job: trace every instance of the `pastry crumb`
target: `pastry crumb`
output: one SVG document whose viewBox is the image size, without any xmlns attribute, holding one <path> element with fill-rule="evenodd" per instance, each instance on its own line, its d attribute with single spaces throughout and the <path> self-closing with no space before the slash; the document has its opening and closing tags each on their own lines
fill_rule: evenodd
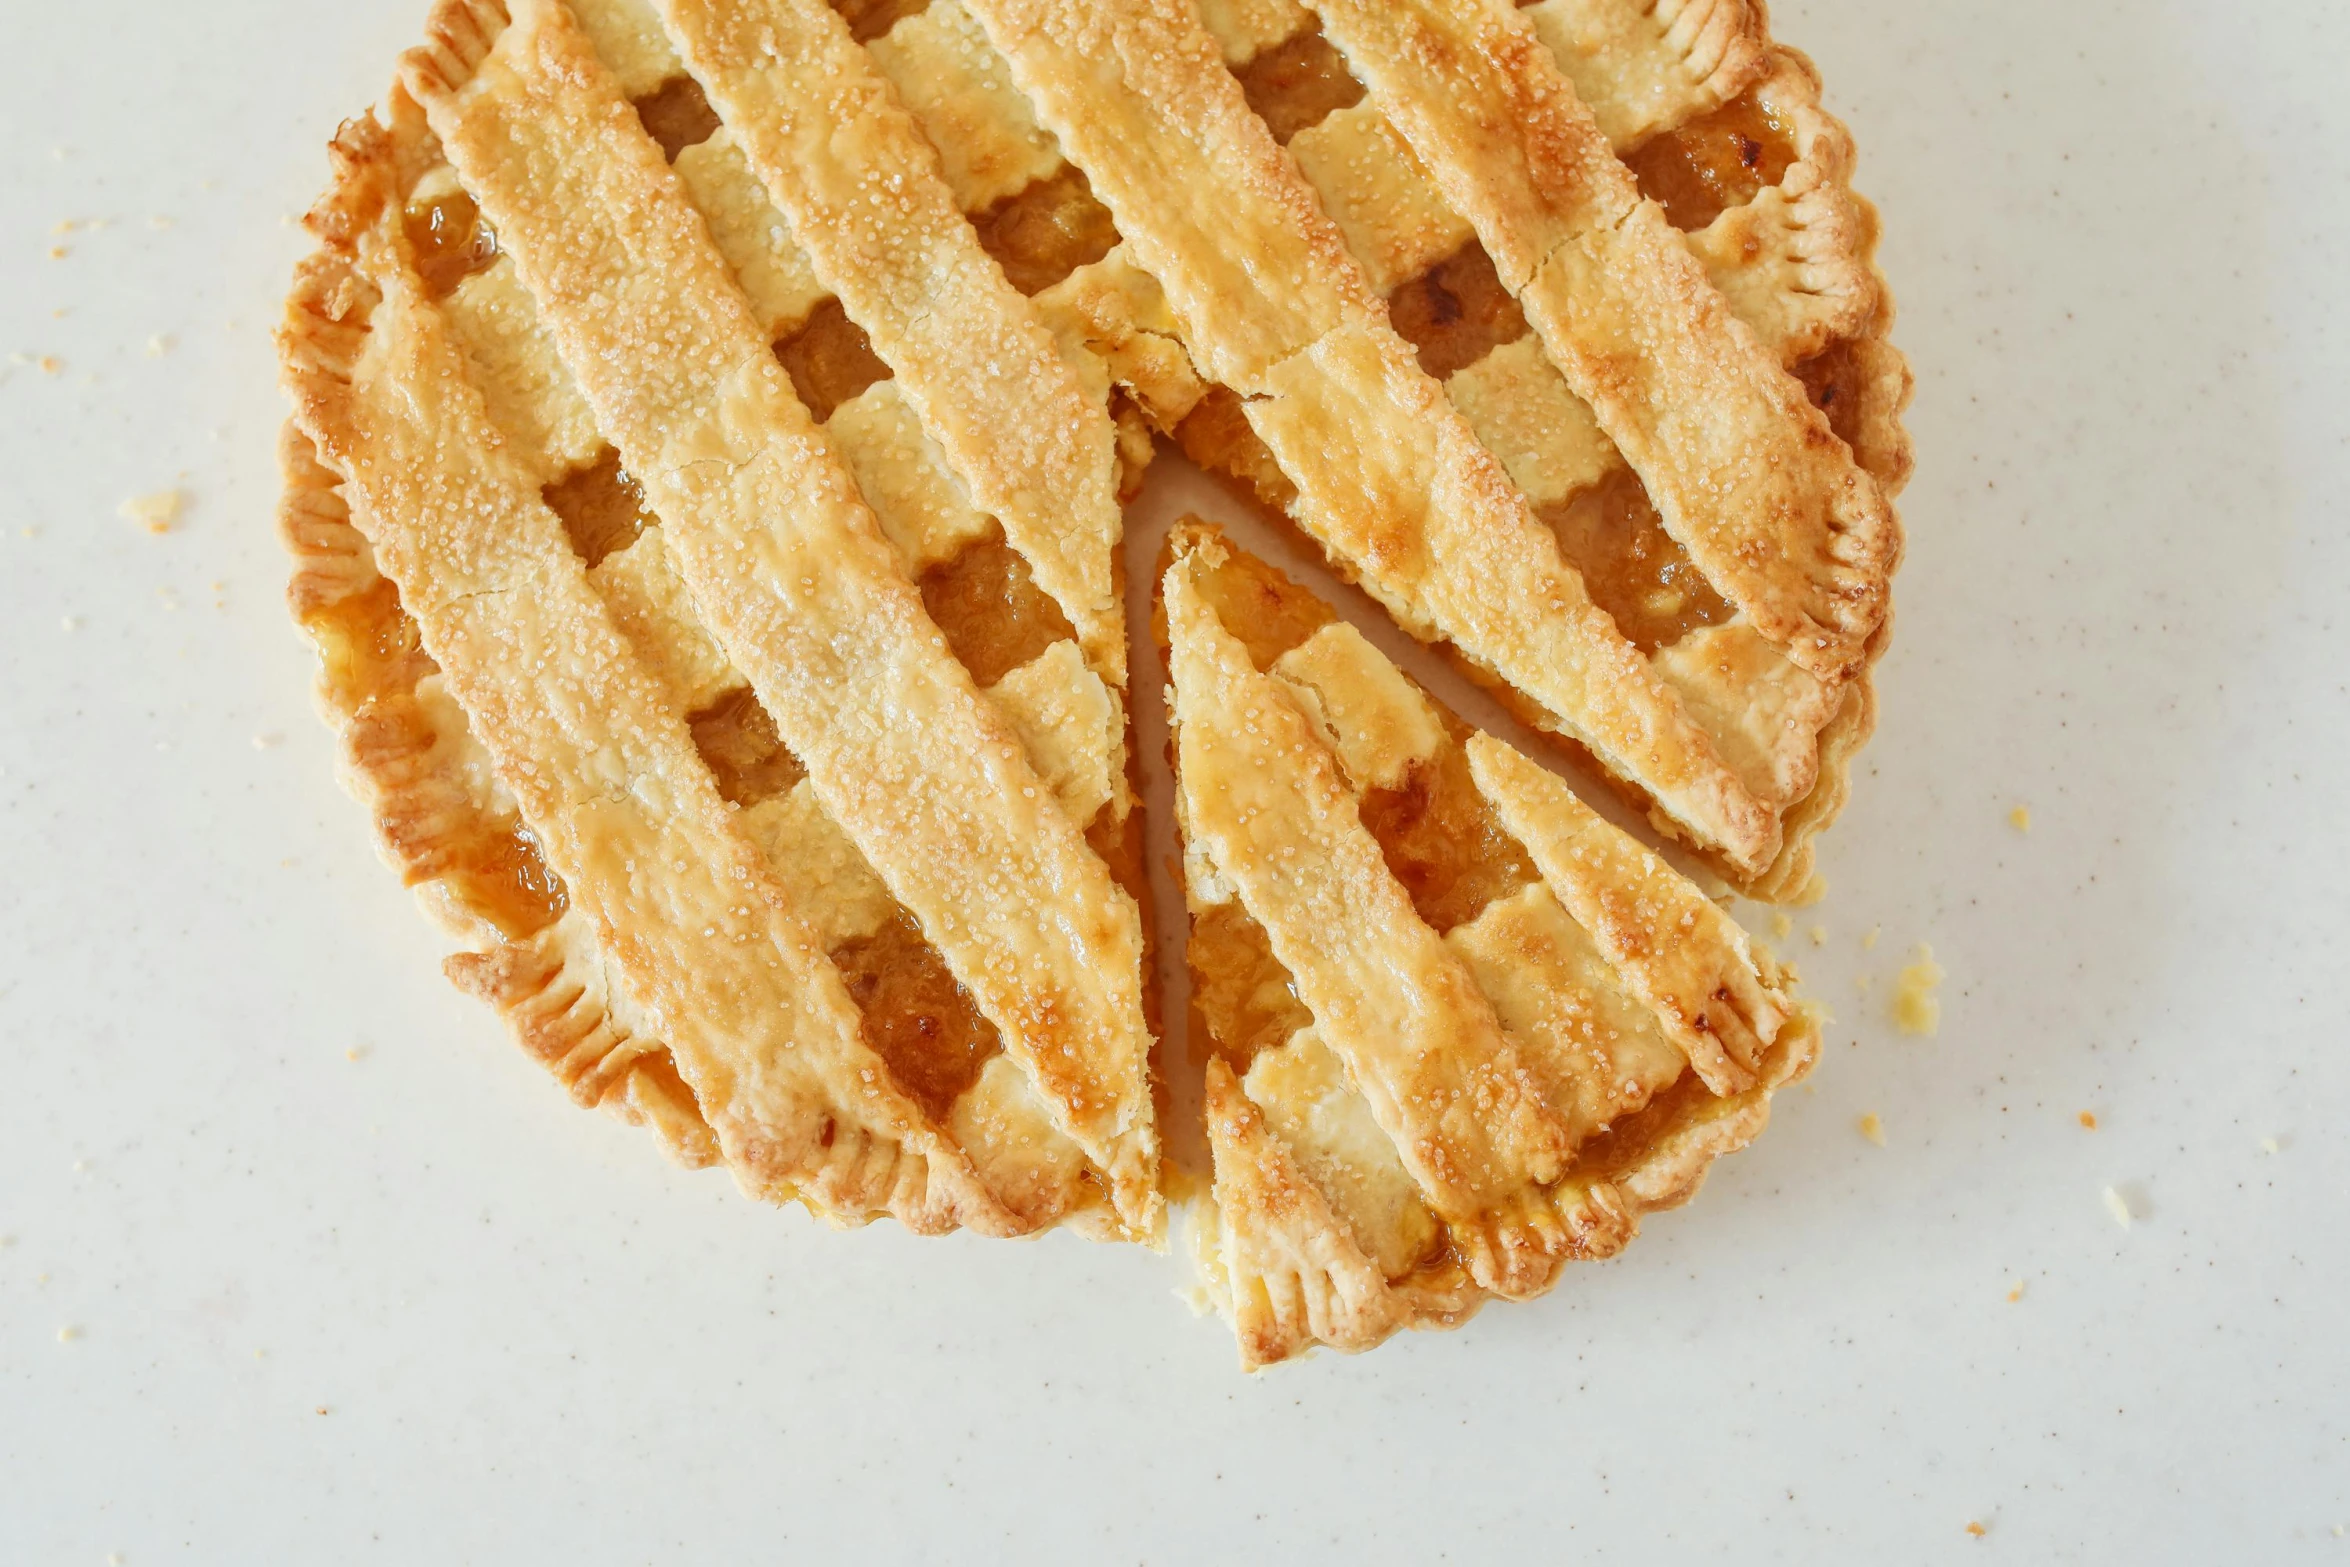
<svg viewBox="0 0 2350 1567">
<path fill-rule="evenodd" d="M 282 737 L 275 733 L 257 733 L 250 738 L 254 750 L 261 751 L 272 749 L 280 743 Z"/>
<path fill-rule="evenodd" d="M 2077 1119 L 2080 1126 L 2084 1129 L 2093 1131 L 2098 1129 L 2099 1125 L 2098 1117 L 2092 1111 L 2084 1109 L 2078 1113 Z"/>
<path fill-rule="evenodd" d="M 49 247 L 47 254 L 50 260 L 61 260 L 67 258 L 71 253 L 70 247 L 61 244 Z"/>
<path fill-rule="evenodd" d="M 185 492 L 171 488 L 132 498 L 123 503 L 119 513 L 126 519 L 141 524 L 151 533 L 160 535 L 170 531 L 185 506 Z"/>
<path fill-rule="evenodd" d="M 1783 941 L 1789 936 L 1793 928 L 1791 919 L 1784 911 L 1773 913 L 1771 927 L 1774 938 Z"/>
<path fill-rule="evenodd" d="M 2125 1232 L 2131 1228 L 2137 1215 L 2130 1200 L 2116 1187 L 2109 1185 L 2102 1190 L 2102 1199 L 2109 1214 Z"/>
<path fill-rule="evenodd" d="M 344 1056 L 347 1061 L 355 1063 L 365 1059 L 369 1052 L 366 1046 L 353 1046 L 345 1049 Z"/>
<path fill-rule="evenodd" d="M 60 624 L 63 630 L 70 633 L 78 630 L 83 622 L 81 617 L 72 615 L 62 616 Z"/>
<path fill-rule="evenodd" d="M 1985 1525 L 1978 1521 L 1971 1521 L 1966 1525 L 1965 1532 L 1972 1537 L 1981 1538 L 1987 1535 L 1988 1531 Z"/>
<path fill-rule="evenodd" d="M 1875 1146 L 1882 1147 L 1886 1146 L 1886 1139 L 1882 1122 L 1880 1116 L 1873 1111 L 1861 1116 L 1857 1123 L 1857 1129 L 1862 1136 Z"/>
<path fill-rule="evenodd" d="M 167 353 L 174 345 L 174 340 L 166 334 L 153 334 L 147 341 L 146 352 L 149 357 L 160 357 Z"/>
<path fill-rule="evenodd" d="M 41 355 L 33 363 L 45 374 L 56 375 L 62 371 L 63 361 L 58 355 Z"/>
<path fill-rule="evenodd" d="M 81 1329 L 76 1326 L 68 1325 L 59 1327 L 56 1334 L 57 1341 L 61 1343 L 69 1343 L 81 1338 Z"/>
<path fill-rule="evenodd" d="M 1815 924 L 1809 928 L 1809 938 L 1814 947 L 1823 947 L 1827 940 L 1828 932 L 1824 926 Z"/>
<path fill-rule="evenodd" d="M 2006 1300 L 2010 1303 L 2017 1303 L 2023 1298 L 2026 1287 L 2025 1281 L 2019 1278 L 2013 1282 L 2006 1296 Z"/>
<path fill-rule="evenodd" d="M 1920 942 L 1913 961 L 1899 972 L 1890 1005 L 1894 1022 L 1902 1033 L 1930 1037 L 1938 1032 L 1941 1006 L 1933 991 L 1945 977 L 1945 972 L 1934 960 L 1929 946 Z"/>
<path fill-rule="evenodd" d="M 2260 1139 L 2260 1145 L 2264 1154 L 2273 1155 L 2281 1153 L 2282 1143 L 2280 1138 L 2273 1136 Z"/>
<path fill-rule="evenodd" d="M 1861 950 L 1866 951 L 1873 950 L 1881 935 L 1881 926 L 1875 926 L 1864 934 L 1860 942 Z"/>
<path fill-rule="evenodd" d="M 2019 832 L 2029 833 L 2031 826 L 2031 813 L 2029 807 L 2018 803 L 2009 812 L 2008 819 L 2012 827 Z"/>
</svg>

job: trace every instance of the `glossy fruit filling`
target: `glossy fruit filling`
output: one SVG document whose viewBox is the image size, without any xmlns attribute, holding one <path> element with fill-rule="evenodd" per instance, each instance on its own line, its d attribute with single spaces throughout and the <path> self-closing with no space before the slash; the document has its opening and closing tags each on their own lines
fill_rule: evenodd
<svg viewBox="0 0 2350 1567">
<path fill-rule="evenodd" d="M 1686 231 L 1702 230 L 1724 211 L 1747 204 L 1764 190 L 1776 186 L 1797 156 L 1792 129 L 1750 93 L 1675 129 L 1660 133 L 1624 157 L 1645 194 L 1660 202 L 1673 225 Z"/>
</svg>

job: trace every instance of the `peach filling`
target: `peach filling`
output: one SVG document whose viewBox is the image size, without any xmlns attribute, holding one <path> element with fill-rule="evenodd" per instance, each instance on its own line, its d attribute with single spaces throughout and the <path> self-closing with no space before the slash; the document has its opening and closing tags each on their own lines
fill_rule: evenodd
<svg viewBox="0 0 2350 1567">
<path fill-rule="evenodd" d="M 1316 24 L 1262 52 L 1235 70 L 1250 109 L 1268 124 L 1276 140 L 1283 145 L 1333 112 L 1359 102 L 1366 90 Z"/>
<path fill-rule="evenodd" d="M 820 303 L 800 325 L 775 342 L 774 351 L 789 374 L 798 397 L 818 424 L 830 418 L 838 406 L 892 375 L 891 369 L 873 350 L 865 330 L 849 318 L 836 297 Z"/>
<path fill-rule="evenodd" d="M 943 1120 L 1002 1044 L 995 1026 L 985 1018 L 934 947 L 927 942 L 910 913 L 902 908 L 873 935 L 845 943 L 830 954 L 862 1014 L 861 1031 L 867 1045 L 883 1058 L 897 1084 L 935 1120 Z"/>
<path fill-rule="evenodd" d="M 1075 269 L 1101 259 L 1119 240 L 1111 213 L 1093 195 L 1084 173 L 1071 164 L 970 217 L 983 248 L 997 261 L 1015 289 L 1030 296 L 1061 281 Z"/>
<path fill-rule="evenodd" d="M 661 148 L 665 158 L 673 162 L 685 148 L 708 140 L 720 127 L 720 119 L 698 83 L 690 76 L 674 77 L 632 103 L 646 131 Z"/>
<path fill-rule="evenodd" d="M 981 687 L 987 687 L 1059 642 L 1074 637 L 1073 629 L 1059 605 L 1034 584 L 1027 562 L 1005 542 L 998 527 L 951 559 L 924 572 L 918 582 L 926 610 L 945 636 L 951 651 Z"/>
<path fill-rule="evenodd" d="M 637 481 L 622 468 L 617 450 L 606 446 L 596 461 L 544 487 L 541 496 L 562 521 L 573 546 L 588 567 L 594 567 L 611 553 L 629 547 L 645 528 L 655 523 Z"/>
<path fill-rule="evenodd" d="M 394 584 L 383 579 L 366 591 L 308 610 L 303 621 L 321 651 L 328 700 L 367 732 L 367 742 L 421 754 L 436 743 L 432 728 L 416 701 L 415 686 L 437 668 L 422 646 L 417 626 L 401 605 Z M 512 815 L 470 817 L 452 841 L 436 843 L 430 856 L 413 859 L 406 870 L 409 883 L 441 877 L 461 906 L 492 924 L 509 940 L 522 940 L 559 918 L 568 905 L 567 889 L 543 859 L 536 838 Z"/>
<path fill-rule="evenodd" d="M 847 21 L 853 38 L 859 43 L 868 43 L 889 33 L 899 21 L 927 10 L 929 0 L 832 0 L 833 9 Z"/>
<path fill-rule="evenodd" d="M 1688 232 L 1706 227 L 1723 211 L 1748 204 L 1762 191 L 1777 185 L 1797 156 L 1792 130 L 1750 92 L 1689 123 L 1655 136 L 1624 157 L 1645 194 L 1659 201 L 1673 225 Z"/>
<path fill-rule="evenodd" d="M 1423 370 L 1440 381 L 1484 358 L 1493 348 L 1523 336 L 1529 327 L 1516 301 L 1501 282 L 1490 256 L 1476 239 L 1470 239 L 1459 251 L 1426 273 L 1397 287 L 1388 298 L 1390 318 L 1398 333 L 1415 346 Z"/>
<path fill-rule="evenodd" d="M 1541 508 L 1540 515 L 1558 537 L 1563 556 L 1578 569 L 1593 600 L 1613 617 L 1620 632 L 1646 653 L 1673 644 L 1690 631 L 1727 620 L 1735 613 L 1665 528 L 1638 477 L 1621 468 L 1607 479 L 1566 501 Z"/>
<path fill-rule="evenodd" d="M 403 214 L 403 227 L 427 298 L 443 299 L 468 277 L 485 269 L 498 258 L 497 238 L 470 196 L 460 190 L 454 190 L 410 203 Z"/>
</svg>

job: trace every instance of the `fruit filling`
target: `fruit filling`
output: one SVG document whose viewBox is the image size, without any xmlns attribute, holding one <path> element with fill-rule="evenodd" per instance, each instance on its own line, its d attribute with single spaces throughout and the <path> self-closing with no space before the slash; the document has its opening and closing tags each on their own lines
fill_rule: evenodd
<svg viewBox="0 0 2350 1567">
<path fill-rule="evenodd" d="M 927 612 L 946 637 L 950 649 L 979 686 L 986 687 L 1075 633 L 1060 606 L 1034 584 L 1027 562 L 1005 541 L 1000 528 L 991 528 L 989 534 L 963 549 L 954 558 L 924 572 L 918 582 Z"/>
<path fill-rule="evenodd" d="M 1415 346 L 1423 370 L 1440 381 L 1484 358 L 1493 348 L 1523 336 L 1529 327 L 1516 301 L 1501 282 L 1491 257 L 1473 237 L 1458 251 L 1425 274 L 1400 285 L 1389 295 L 1389 315 L 1396 330 Z"/>
<path fill-rule="evenodd" d="M 1594 602 L 1611 614 L 1623 636 L 1647 653 L 1676 642 L 1693 629 L 1726 621 L 1736 612 L 1665 529 L 1636 474 L 1620 468 L 1608 478 L 1564 502 L 1542 507 L 1540 515 L 1558 538 L 1563 556 L 1578 569 Z"/>
<path fill-rule="evenodd" d="M 543 488 L 542 497 L 563 523 L 572 545 L 590 569 L 610 554 L 633 543 L 645 528 L 655 523 L 637 481 L 622 468 L 618 452 L 607 445 L 596 461 Z"/>
<path fill-rule="evenodd" d="M 305 611 L 302 622 L 320 650 L 327 700 L 337 710 L 348 714 L 364 745 L 421 753 L 436 744 L 434 728 L 416 698 L 417 683 L 438 671 L 390 580 L 380 580 L 368 590 Z M 407 861 L 408 884 L 440 877 L 462 907 L 493 924 L 508 940 L 524 939 L 559 918 L 568 904 L 567 889 L 542 857 L 536 838 L 511 814 L 470 814 L 455 841 L 435 845 L 435 853 Z M 397 837 L 396 822 L 385 829 Z"/>
<path fill-rule="evenodd" d="M 722 797 L 744 808 L 787 791 L 805 775 L 805 769 L 780 737 L 772 719 L 749 687 L 732 691 L 689 717 L 689 727 L 697 749 L 715 778 Z"/>
<path fill-rule="evenodd" d="M 1097 261 L 1118 243 L 1119 235 L 1109 211 L 1092 194 L 1084 173 L 1071 164 L 971 216 L 982 247 L 997 261 L 1015 289 L 1030 296 L 1061 281 L 1078 267 Z"/>
<path fill-rule="evenodd" d="M 720 127 L 720 119 L 697 82 L 691 76 L 677 76 L 632 103 L 647 133 L 659 144 L 665 157 L 673 162 L 683 149 L 707 141 Z"/>
<path fill-rule="evenodd" d="M 874 934 L 844 944 L 830 954 L 862 1014 L 861 1030 L 866 1043 L 886 1062 L 893 1078 L 934 1120 L 944 1120 L 954 1103 L 975 1081 L 988 1060 L 1001 1050 L 1000 1036 L 919 929 L 911 914 L 901 907 Z"/>
<path fill-rule="evenodd" d="M 467 277 L 489 267 L 499 255 L 496 236 L 469 195 L 454 189 L 409 203 L 403 215 L 403 226 L 426 297 L 437 300 L 446 297 Z"/>
<path fill-rule="evenodd" d="M 827 298 L 800 325 L 777 340 L 773 350 L 790 375 L 796 394 L 818 424 L 828 420 L 836 408 L 877 382 L 892 378 L 892 370 L 873 350 L 865 330 L 850 319 L 837 298 Z"/>
<path fill-rule="evenodd" d="M 853 38 L 859 43 L 868 43 L 889 33 L 899 21 L 927 10 L 929 0 L 831 0 L 833 9 L 847 21 Z"/>
<path fill-rule="evenodd" d="M 1352 75 L 1339 51 L 1326 40 L 1317 24 L 1262 52 L 1234 71 L 1251 110 L 1268 124 L 1276 140 L 1283 145 L 1333 112 L 1360 102 L 1365 90 L 1361 82 Z"/>
<path fill-rule="evenodd" d="M 1748 204 L 1762 191 L 1776 186 L 1797 156 L 1792 130 L 1750 92 L 1676 129 L 1661 132 L 1624 157 L 1646 195 L 1658 200 L 1672 224 L 1685 231 L 1703 229 L 1723 211 Z"/>
</svg>

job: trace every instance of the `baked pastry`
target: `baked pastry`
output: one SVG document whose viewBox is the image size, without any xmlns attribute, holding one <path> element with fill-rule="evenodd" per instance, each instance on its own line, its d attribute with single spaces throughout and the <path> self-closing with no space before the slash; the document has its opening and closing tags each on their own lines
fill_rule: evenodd
<svg viewBox="0 0 2350 1567">
<path fill-rule="evenodd" d="M 1700 889 L 1576 797 L 1560 779 L 1439 705 L 1321 600 L 1195 521 L 1172 534 L 1160 614 L 1168 655 L 1190 936 L 1193 1044 L 1203 1052 L 1214 1187 L 1190 1233 L 1207 1294 L 1232 1324 L 1251 1370 L 1321 1344 L 1361 1351 L 1404 1327 L 1454 1326 L 1489 1297 L 1523 1299 L 1549 1288 L 1566 1260 L 1611 1256 L 1631 1238 L 1642 1214 L 1686 1202 L 1713 1160 L 1760 1132 L 1773 1091 L 1808 1070 L 1817 1050 L 1817 1020 L 1791 999 L 1776 967 Z"/>
<path fill-rule="evenodd" d="M 1812 883 L 1811 842 L 1843 801 L 1848 763 L 1874 723 L 1868 664 L 1882 648 L 1899 535 L 1888 501 L 1908 475 L 1906 363 L 1886 343 L 1892 308 L 1873 261 L 1876 215 L 1849 189 L 1850 137 L 1821 107 L 1811 64 L 1770 41 L 1762 6 L 1743 0 L 1549 0 L 1519 9 L 1449 0 L 1201 0 L 1218 49 L 1247 89 L 1205 110 L 1219 154 L 1151 166 L 1191 186 L 1222 176 L 1216 195 L 1169 207 L 1200 229 L 1134 218 L 1150 187 L 1129 190 L 1090 159 L 1083 101 L 1044 116 L 1092 176 L 1138 261 L 1161 276 L 1195 362 L 1217 383 L 1179 427 L 1185 450 L 1301 529 L 1415 635 L 1442 646 L 1529 723 L 1591 758 L 1668 832 L 1753 896 L 1800 899 Z M 1204 42 L 1178 25 L 1099 11 L 1090 35 L 1042 1 L 1017 8 L 1047 34 L 1154 69 L 1153 103 L 1204 100 Z M 1168 252 L 1249 259 L 1206 276 L 1182 267 Z M 1033 41 L 1013 58 L 1073 66 Z"/>
<path fill-rule="evenodd" d="M 343 128 L 336 186 L 309 221 L 327 243 L 300 272 L 282 340 L 296 416 L 288 450 L 296 609 L 325 658 L 324 694 L 391 851 L 469 947 L 450 971 L 499 1005 L 576 1096 L 650 1123 L 688 1161 L 723 1159 L 747 1189 L 852 1221 L 887 1212 L 916 1228 L 1022 1233 L 1065 1220 L 1149 1240 L 1163 1227 L 1138 906 L 1108 862 L 1135 878 L 1124 736 L 1125 636 L 1114 579 L 1118 468 L 1112 419 L 962 218 L 935 154 L 830 11 L 801 6 L 811 57 L 781 73 L 739 69 L 741 7 L 680 6 L 716 97 L 756 132 L 665 153 L 581 23 L 621 7 L 443 4 L 384 112 Z M 779 226 L 754 177 L 818 243 L 730 266 L 712 231 Z"/>
<path fill-rule="evenodd" d="M 1741 889 L 1794 899 L 1874 715 L 1868 665 L 1885 643 L 1907 385 L 1844 130 L 1821 111 L 1809 63 L 1772 43 L 1756 0 L 833 0 L 441 0 L 382 107 L 344 127 L 281 338 L 296 414 L 284 444 L 295 614 L 321 651 L 320 697 L 386 853 L 461 944 L 449 974 L 493 1003 L 575 1098 L 649 1127 L 672 1155 L 836 1219 L 1020 1235 L 1055 1225 L 1156 1244 L 1164 1225 L 1138 770 L 1130 741 L 1121 506 L 1166 438 L 1301 531 L 1410 632 L 1446 652 Z M 1456 1276 L 1389 1270 L 1352 1326 L 1243 1328 L 1256 1360 L 1460 1315 L 1486 1293 L 1523 1293 L 1673 1194 L 1631 1127 L 1696 1160 L 1749 1135 L 1769 1086 L 1800 1066 L 1801 1017 L 1715 914 L 1675 901 L 1707 933 L 1687 961 L 1729 983 L 1750 1023 L 1658 1024 L 1695 1066 L 1568 1115 L 1532 1092 L 1517 1209 L 1435 1204 L 1465 1249 Z M 1222 1145 L 1281 1099 L 1223 1042 L 1208 1082 Z M 1690 885 L 1614 837 L 1611 863 L 1684 901 Z M 1493 893 L 1531 898 L 1539 844 L 1526 845 Z M 1444 939 L 1484 918 L 1483 899 L 1418 917 Z M 1216 918 L 1193 928 L 1193 969 L 1213 977 Z M 1481 748 L 1447 728 L 1453 782 Z"/>
</svg>

